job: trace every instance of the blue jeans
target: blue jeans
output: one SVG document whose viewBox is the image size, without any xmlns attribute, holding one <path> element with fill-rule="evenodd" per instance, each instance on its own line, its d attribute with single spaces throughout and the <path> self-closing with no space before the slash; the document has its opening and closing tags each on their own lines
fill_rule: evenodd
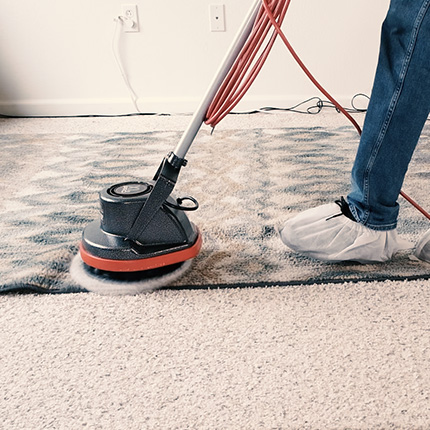
<svg viewBox="0 0 430 430">
<path fill-rule="evenodd" d="M 396 228 L 399 209 L 397 201 L 408 166 L 430 110 L 430 0 L 391 0 L 390 7 L 382 28 L 380 54 L 370 101 L 364 124 L 363 131 L 352 171 L 352 185 L 348 200 L 351 211 L 357 221 L 372 229 L 379 230 L 388 230 Z"/>
</svg>

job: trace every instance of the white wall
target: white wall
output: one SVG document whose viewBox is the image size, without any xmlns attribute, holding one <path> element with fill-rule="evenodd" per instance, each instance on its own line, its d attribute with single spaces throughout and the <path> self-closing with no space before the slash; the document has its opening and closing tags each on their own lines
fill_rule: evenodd
<svg viewBox="0 0 430 430">
<path fill-rule="evenodd" d="M 43 115 L 121 113 L 135 110 L 111 52 L 115 25 L 113 18 L 121 12 L 120 5 L 125 1 L 113 0 L 0 0 L 0 113 L 13 114 Z M 139 97 L 140 110 L 146 112 L 190 112 L 194 110 L 224 55 L 253 0 L 169 0 L 165 1 L 129 0 L 138 5 L 141 32 L 122 34 L 120 39 L 121 57 L 131 83 Z M 293 0 L 283 28 L 292 44 L 307 66 L 328 90 L 343 103 L 348 102 L 358 92 L 370 93 L 377 58 L 380 28 L 390 0 Z M 289 106 L 311 96 L 320 95 L 294 62 L 279 39 L 264 69 L 238 109 L 256 108 L 264 105 Z M 225 4 L 227 32 L 222 33 L 209 31 L 209 4 Z"/>
</svg>

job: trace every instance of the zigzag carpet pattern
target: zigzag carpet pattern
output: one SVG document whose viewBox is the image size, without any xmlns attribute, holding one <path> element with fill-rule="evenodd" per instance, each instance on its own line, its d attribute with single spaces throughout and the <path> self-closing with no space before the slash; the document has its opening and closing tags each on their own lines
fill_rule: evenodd
<svg viewBox="0 0 430 430">
<path fill-rule="evenodd" d="M 427 278 L 430 273 L 430 264 L 411 259 L 409 253 L 399 254 L 389 263 L 366 266 L 352 263 L 332 264 L 321 263 L 293 253 L 281 243 L 276 231 L 287 218 L 307 208 L 332 201 L 348 193 L 349 175 L 358 142 L 355 131 L 351 127 L 323 128 L 305 128 L 297 127 L 239 130 L 216 130 L 213 135 L 202 130 L 188 155 L 189 164 L 182 171 L 175 191 L 176 195 L 191 195 L 199 201 L 200 209 L 189 216 L 203 232 L 203 249 L 188 272 L 169 288 L 211 288 L 370 280 Z M 151 179 L 164 155 L 174 148 L 180 136 L 179 132 L 152 131 L 145 133 L 75 134 L 10 134 L 0 136 L 2 151 L 0 167 L 2 173 L 0 211 L 0 291 L 77 292 L 83 289 L 71 280 L 68 270 L 70 262 L 76 253 L 83 227 L 98 216 L 98 192 L 107 185 L 130 180 Z M 423 134 L 406 179 L 403 189 L 428 209 L 430 205 L 428 167 L 430 159 L 429 132 L 428 127 Z M 400 234 L 414 242 L 430 227 L 428 221 L 406 202 L 401 201 Z"/>
</svg>

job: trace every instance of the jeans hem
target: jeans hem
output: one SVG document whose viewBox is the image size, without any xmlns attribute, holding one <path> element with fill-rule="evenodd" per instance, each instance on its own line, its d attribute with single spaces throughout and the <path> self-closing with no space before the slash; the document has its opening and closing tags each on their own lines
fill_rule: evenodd
<svg viewBox="0 0 430 430">
<path fill-rule="evenodd" d="M 366 216 L 366 221 L 361 220 L 355 207 L 350 204 L 349 205 L 350 209 L 353 216 L 357 222 L 368 228 L 372 230 L 381 231 L 386 231 L 393 230 L 397 228 L 397 221 L 391 223 L 385 224 L 373 224 L 369 222 L 369 218 L 371 215 L 369 212 Z"/>
</svg>

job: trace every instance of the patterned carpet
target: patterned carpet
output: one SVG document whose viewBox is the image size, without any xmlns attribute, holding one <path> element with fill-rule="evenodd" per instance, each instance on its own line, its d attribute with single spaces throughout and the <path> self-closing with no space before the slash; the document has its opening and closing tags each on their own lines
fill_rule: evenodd
<svg viewBox="0 0 430 430">
<path fill-rule="evenodd" d="M 348 193 L 349 173 L 358 142 L 355 131 L 349 126 L 334 129 L 316 128 L 289 128 L 237 130 L 216 130 L 213 135 L 203 129 L 188 155 L 189 165 L 182 170 L 175 193 L 191 195 L 199 201 L 200 209 L 189 216 L 201 229 L 204 241 L 202 250 L 189 271 L 171 286 L 177 288 L 237 287 L 370 280 L 429 278 L 430 264 L 412 260 L 407 252 L 396 256 L 390 263 L 370 265 L 321 263 L 293 253 L 281 243 L 276 230 L 287 218 L 304 209 L 331 201 Z M 0 188 L 3 197 L 0 203 L 0 291 L 27 290 L 45 292 L 74 292 L 83 290 L 71 280 L 67 269 L 76 252 L 83 227 L 98 216 L 98 191 L 107 185 L 134 179 L 150 179 L 165 154 L 175 147 L 181 132 L 154 131 L 146 133 L 114 133 L 107 135 L 80 134 L 12 134 L 0 136 L 2 155 L 0 162 L 2 177 Z M 423 134 L 403 189 L 426 208 L 430 208 L 428 164 L 430 160 L 429 133 L 428 127 Z M 428 221 L 407 203 L 401 200 L 400 234 L 414 242 L 430 227 Z"/>
</svg>

